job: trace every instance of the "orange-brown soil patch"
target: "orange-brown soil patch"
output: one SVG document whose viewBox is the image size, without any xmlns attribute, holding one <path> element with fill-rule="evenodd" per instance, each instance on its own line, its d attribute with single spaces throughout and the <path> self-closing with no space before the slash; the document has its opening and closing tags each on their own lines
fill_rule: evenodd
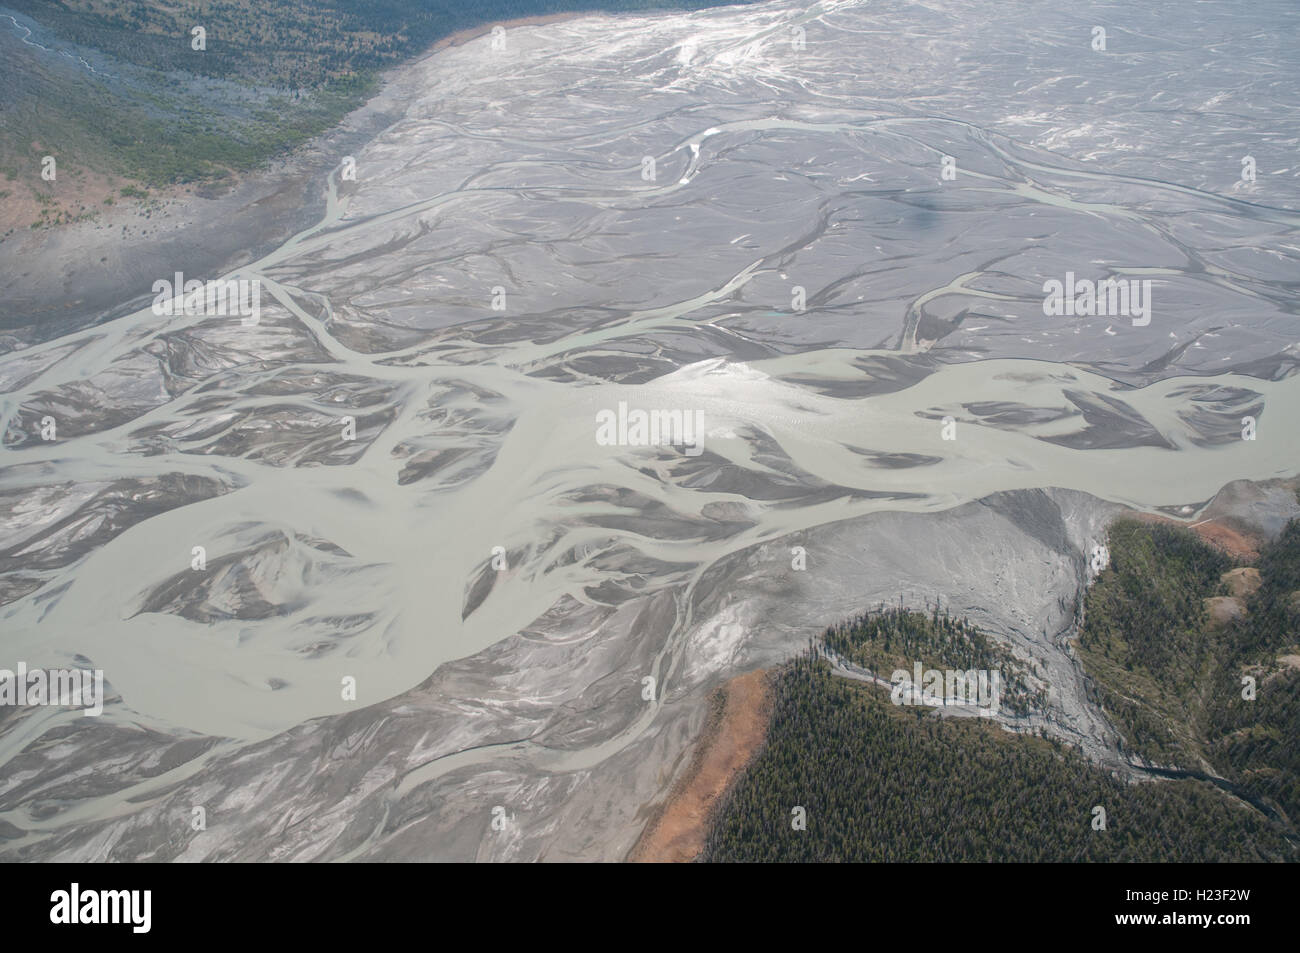
<svg viewBox="0 0 1300 953">
<path fill-rule="evenodd" d="M 1203 540 L 1233 558 L 1247 562 L 1252 562 L 1259 557 L 1259 550 L 1264 541 L 1255 535 L 1237 529 L 1217 518 L 1213 518 L 1190 524 L 1155 514 L 1141 513 L 1132 513 L 1134 518 L 1147 522 L 1166 523 L 1183 526 L 1192 530 Z"/>
<path fill-rule="evenodd" d="M 770 714 L 771 696 L 769 672 L 760 670 L 734 678 L 719 690 L 722 694 L 721 704 L 717 704 L 696 747 L 694 758 L 686 773 L 677 783 L 660 813 L 647 826 L 627 859 L 632 862 L 689 862 L 698 857 L 704 846 L 711 814 L 730 785 L 759 749 L 764 741 Z"/>
</svg>

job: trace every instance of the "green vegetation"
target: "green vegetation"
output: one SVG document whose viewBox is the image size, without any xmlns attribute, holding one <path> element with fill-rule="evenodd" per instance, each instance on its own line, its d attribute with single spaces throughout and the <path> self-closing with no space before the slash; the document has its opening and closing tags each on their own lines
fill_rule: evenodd
<svg viewBox="0 0 1300 953">
<path fill-rule="evenodd" d="M 954 620 L 936 605 L 930 615 L 901 609 L 878 610 L 826 629 L 824 644 L 838 655 L 888 680 L 895 669 L 912 671 L 915 662 L 920 661 L 923 669 L 998 671 L 1002 677 L 1000 707 L 1022 715 L 1033 709 L 1041 709 L 1045 700 L 1045 687 L 1032 687 L 1023 667 L 1008 650 L 995 643 L 964 619 Z"/>
<path fill-rule="evenodd" d="M 10 0 L 6 5 L 40 22 L 64 40 L 104 52 L 120 60 L 157 71 L 176 71 L 286 89 L 313 88 L 340 78 L 370 73 L 394 64 L 454 32 L 487 23 L 566 12 L 702 8 L 719 4 L 708 0 L 476 0 L 471 4 L 458 0 L 281 0 L 271 3 L 231 0 Z M 193 51 L 191 29 L 204 27 L 206 50 Z"/>
<path fill-rule="evenodd" d="M 33 191 L 44 188 L 59 194 L 72 174 L 84 170 L 152 187 L 183 183 L 221 182 L 233 172 L 251 169 L 328 129 L 373 92 L 377 81 L 371 76 L 330 80 L 301 98 L 272 88 L 241 92 L 223 88 L 210 94 L 199 88 L 162 92 L 148 84 L 121 88 L 75 74 L 26 50 L 0 70 L 11 94 L 0 111 L 0 164 L 19 171 L 19 176 Z M 58 183 L 40 180 L 41 156 L 54 155 L 58 160 Z M 140 196 L 130 184 L 121 192 L 125 197 Z"/>
<path fill-rule="evenodd" d="M 709 834 L 702 860 L 742 862 L 887 861 L 1206 861 L 1295 859 L 1283 827 L 1204 782 L 1189 780 L 1124 784 L 1071 750 L 1049 741 L 1011 733 L 979 719 L 941 720 L 920 709 L 892 705 L 883 689 L 832 676 L 828 665 L 810 654 L 792 662 L 778 675 L 768 741 L 722 802 Z M 792 809 L 806 810 L 806 830 L 792 829 Z M 1093 830 L 1093 807 L 1106 810 L 1106 830 Z"/>
<path fill-rule="evenodd" d="M 1080 658 L 1096 684 L 1096 698 L 1123 734 L 1128 748 L 1151 761 L 1226 778 L 1254 797 L 1295 819 L 1300 813 L 1300 676 L 1300 525 L 1293 521 L 1260 555 L 1258 590 L 1238 597 L 1242 617 L 1216 622 L 1205 609 L 1204 599 L 1230 595 L 1223 573 L 1233 564 L 1187 530 L 1128 521 L 1115 524 L 1109 536 L 1111 563 L 1088 592 L 1079 643 Z M 1255 698 L 1247 699 L 1245 678 L 1253 679 Z"/>
<path fill-rule="evenodd" d="M 89 170 L 105 180 L 104 191 L 125 180 L 156 187 L 185 183 L 216 184 L 259 166 L 331 128 L 377 91 L 378 72 L 428 48 L 439 39 L 460 30 L 506 20 L 562 12 L 702 8 L 723 0 L 480 0 L 472 5 L 452 0 L 280 0 L 268 4 L 224 0 L 9 0 L 8 5 L 53 32 L 58 41 L 110 56 L 94 74 L 70 59 L 22 44 L 12 24 L 2 20 L 0 75 L 6 94 L 0 101 L 0 169 L 33 191 L 46 186 L 40 178 L 40 159 L 47 154 L 59 158 L 59 193 L 68 171 Z M 104 193 L 64 193 L 58 202 L 98 202 Z M 205 29 L 205 50 L 193 50 L 191 30 L 198 25 Z M 72 217 L 65 206 L 61 216 L 42 215 L 37 227 Z"/>
<path fill-rule="evenodd" d="M 1086 595 L 1078 648 L 1084 667 L 1096 681 L 1097 699 L 1120 727 L 1128 748 L 1157 763 L 1196 765 L 1200 756 L 1195 725 L 1204 704 L 1204 690 L 1225 658 L 1224 633 L 1215 633 L 1209 624 L 1204 600 L 1220 593 L 1222 575 L 1234 564 L 1225 556 L 1202 542 L 1192 531 L 1173 526 L 1125 520 L 1112 525 L 1109 535 L 1110 566 L 1102 571 Z"/>
<path fill-rule="evenodd" d="M 1110 563 L 1086 594 L 1078 651 L 1097 699 L 1124 736 L 1126 749 L 1168 766 L 1177 779 L 1128 784 L 1057 741 L 1011 733 L 980 719 L 938 719 L 928 709 L 894 706 L 881 688 L 836 677 L 812 649 L 779 672 L 766 745 L 735 783 L 714 816 L 703 859 L 713 861 L 1235 861 L 1300 859 L 1300 840 L 1292 819 L 1300 815 L 1300 586 L 1300 523 L 1293 522 L 1260 556 L 1256 590 L 1252 569 L 1233 570 L 1234 562 L 1183 528 L 1128 520 L 1115 523 L 1109 535 Z M 827 648 L 878 673 L 920 658 L 932 667 L 1001 668 L 1015 663 L 966 621 L 899 610 L 864 616 L 826 631 Z M 1211 616 L 1206 599 L 1235 600 L 1239 612 Z M 798 806 L 806 811 L 806 830 L 794 830 L 791 811 Z M 1093 807 L 1106 809 L 1106 830 L 1093 830 Z M 1041 695 L 1024 694 L 1023 704 L 1041 703 Z M 1254 699 L 1242 682 L 1254 678 Z"/>
</svg>

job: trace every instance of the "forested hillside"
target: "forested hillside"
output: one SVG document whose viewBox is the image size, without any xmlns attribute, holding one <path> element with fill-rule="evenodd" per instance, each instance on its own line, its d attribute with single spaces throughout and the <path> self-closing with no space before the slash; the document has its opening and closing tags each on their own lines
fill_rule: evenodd
<svg viewBox="0 0 1300 953">
<path fill-rule="evenodd" d="M 1088 592 L 1079 643 L 1081 661 L 1096 683 L 1098 701 L 1124 735 L 1128 749 L 1150 761 L 1227 778 L 1295 818 L 1300 814 L 1300 754 L 1294 740 L 1300 736 L 1300 524 L 1293 522 L 1262 552 L 1257 567 L 1238 567 L 1184 529 L 1126 521 L 1114 525 L 1109 540 L 1111 563 Z"/>
<path fill-rule="evenodd" d="M 823 642 L 830 650 L 887 680 L 896 669 L 911 671 L 918 660 L 924 669 L 997 671 L 1003 680 L 999 708 L 1020 715 L 1042 707 L 1046 690 L 1007 649 L 999 645 L 964 619 L 954 619 L 936 605 L 929 615 L 900 609 L 879 609 L 827 629 Z"/>
<path fill-rule="evenodd" d="M 893 706 L 884 690 L 832 676 L 826 662 L 807 655 L 789 664 L 778 677 L 767 745 L 734 785 L 715 817 L 702 861 L 1204 861 L 1296 859 L 1283 827 L 1202 781 L 1187 780 L 1126 784 L 1085 760 L 1078 752 L 1042 739 L 1012 734 L 979 719 L 938 719 L 923 709 Z M 804 808 L 807 829 L 793 829 L 794 809 Z M 1105 830 L 1094 829 L 1095 807 L 1105 810 Z"/>
<path fill-rule="evenodd" d="M 1300 524 L 1293 523 L 1262 553 L 1257 567 L 1238 566 L 1184 528 L 1127 520 L 1116 523 L 1109 534 L 1110 563 L 1087 593 L 1078 650 L 1097 699 L 1125 737 L 1124 750 L 1163 765 L 1174 779 L 1128 783 L 1055 741 L 1012 733 L 977 719 L 939 719 L 926 709 L 894 706 L 881 688 L 836 677 L 814 649 L 778 674 L 766 746 L 737 780 L 712 820 L 705 861 L 917 860 L 932 861 L 1235 861 L 1300 859 L 1295 819 L 1300 811 L 1296 738 L 1300 736 Z M 1015 665 L 1006 652 L 964 620 L 897 611 L 865 615 L 826 631 L 826 647 L 875 671 L 913 657 L 978 668 Z M 806 830 L 794 829 L 795 808 L 805 812 Z M 1096 828 L 1097 807 L 1105 811 L 1105 829 Z M 1020 703 L 1041 702 L 1043 696 L 1021 695 Z"/>
</svg>

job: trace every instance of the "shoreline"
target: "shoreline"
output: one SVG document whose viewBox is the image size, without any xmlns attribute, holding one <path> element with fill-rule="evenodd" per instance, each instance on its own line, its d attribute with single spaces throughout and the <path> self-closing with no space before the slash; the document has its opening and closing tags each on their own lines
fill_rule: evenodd
<svg viewBox="0 0 1300 953">
<path fill-rule="evenodd" d="M 625 860 L 630 863 L 683 863 L 696 861 L 704 848 L 710 823 L 719 803 L 765 742 L 772 705 L 771 672 L 765 668 L 731 678 L 714 693 L 705 725 L 695 743 L 692 759 L 685 772 L 673 785 L 666 799 L 648 822 Z"/>
<path fill-rule="evenodd" d="M 178 271 L 206 279 L 227 273 L 260 258 L 319 219 L 325 208 L 325 178 L 344 155 L 359 153 L 402 116 L 408 102 L 406 80 L 430 57 L 488 35 L 493 29 L 545 25 L 578 18 L 609 16 L 599 10 L 550 14 L 486 23 L 449 34 L 404 62 L 377 74 L 378 91 L 331 128 L 258 169 L 233 173 L 223 185 L 178 184 L 152 191 L 146 200 L 116 203 L 92 220 L 18 231 L 0 244 L 0 355 L 15 351 L 124 315 L 145 305 L 155 279 Z"/>
<path fill-rule="evenodd" d="M 437 40 L 434 44 L 411 60 L 411 63 L 419 62 L 426 57 L 442 50 L 463 45 L 468 42 L 491 33 L 499 25 L 507 30 L 519 27 L 547 25 L 574 19 L 593 17 L 610 17 L 609 12 L 594 10 L 592 11 L 563 12 L 522 17 L 485 23 L 479 26 L 462 29 Z"/>
<path fill-rule="evenodd" d="M 683 863 L 697 860 L 704 848 L 710 826 L 720 802 L 765 742 L 772 709 L 771 680 L 775 670 L 762 669 L 731 678 L 712 694 L 707 720 L 695 739 L 690 762 L 650 818 L 624 861 L 631 863 Z M 1261 548 L 1274 538 L 1278 527 L 1255 508 L 1279 496 L 1295 498 L 1300 486 L 1300 478 L 1282 478 L 1263 481 L 1234 481 L 1222 487 L 1194 522 L 1135 510 L 1120 510 L 1112 519 L 1127 518 L 1188 528 L 1202 540 L 1244 565 L 1257 562 Z M 1091 763 L 1102 764 L 1092 753 L 1087 753 Z"/>
<path fill-rule="evenodd" d="M 1261 551 L 1283 528 L 1285 521 L 1278 517 L 1268 518 L 1264 512 L 1280 500 L 1294 500 L 1300 504 L 1300 477 L 1280 477 L 1261 481 L 1233 480 L 1221 487 L 1193 521 L 1172 516 L 1127 509 L 1122 515 L 1142 522 L 1178 526 L 1189 530 L 1204 542 L 1239 562 L 1251 565 L 1259 558 Z"/>
</svg>

